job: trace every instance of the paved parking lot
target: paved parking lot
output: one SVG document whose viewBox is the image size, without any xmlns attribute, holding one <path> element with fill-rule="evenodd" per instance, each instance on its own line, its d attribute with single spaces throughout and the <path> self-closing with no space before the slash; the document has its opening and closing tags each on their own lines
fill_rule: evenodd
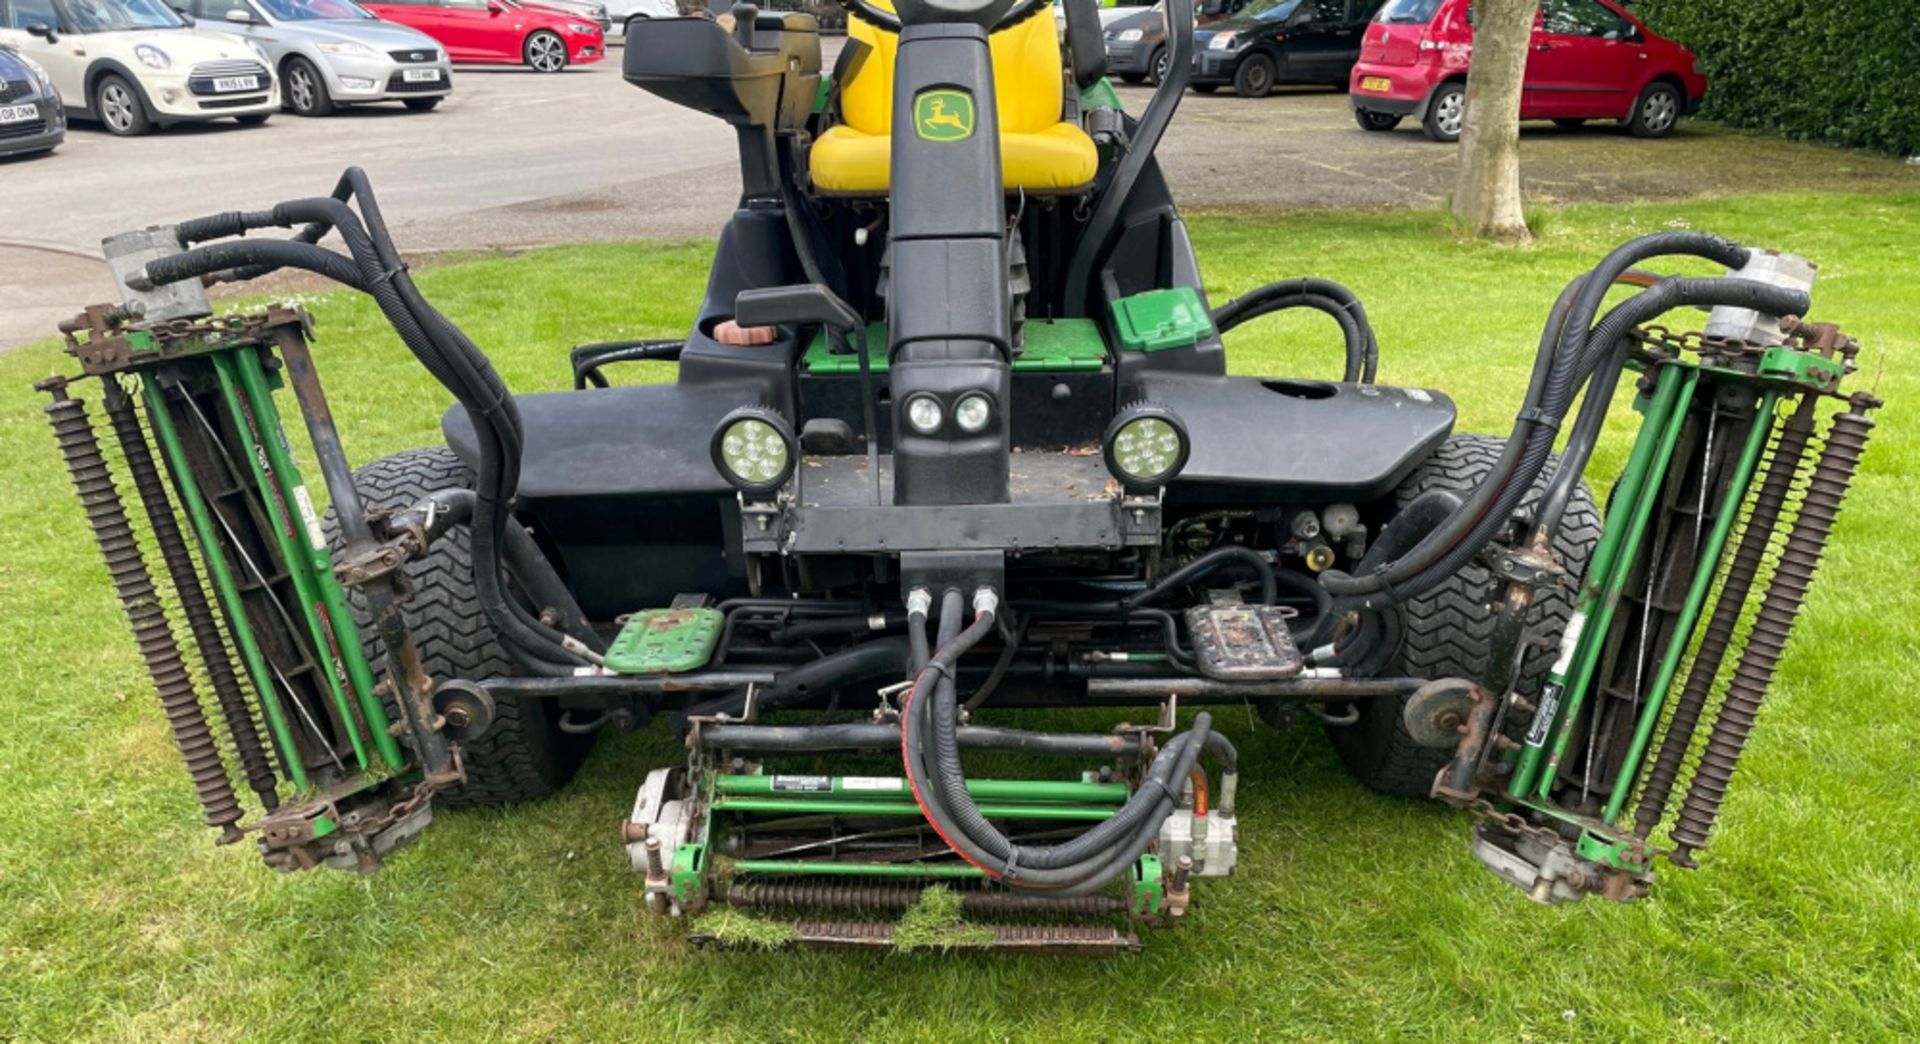
<svg viewBox="0 0 1920 1044">
<path fill-rule="evenodd" d="M 139 139 L 121 140 L 81 123 L 52 157 L 0 164 L 0 348 L 48 335 L 59 319 L 112 294 L 97 253 L 102 236 L 142 225 L 327 192 L 345 165 L 367 168 L 403 247 L 411 252 L 518 247 L 579 240 L 713 235 L 737 197 L 733 133 L 720 121 L 666 103 L 623 83 L 616 52 L 605 62 L 549 77 L 520 70 L 459 70 L 453 96 L 431 115 L 381 105 L 309 121 L 283 113 L 262 127 L 177 127 Z M 1343 95 L 1317 89 L 1254 101 L 1223 94 L 1187 97 L 1160 156 L 1186 206 L 1360 207 L 1437 205 L 1451 187 L 1455 150 L 1427 142 L 1410 125 L 1390 134 L 1365 134 L 1354 126 Z M 1641 143 L 1602 126 L 1572 132 L 1530 127 L 1523 141 L 1523 166 L 1533 200 L 1625 198 L 1773 188 L 1920 186 L 1920 172 L 1889 160 L 1684 126 L 1670 141 Z M 1145 106 L 1148 88 L 1121 88 L 1129 109 Z"/>
</svg>

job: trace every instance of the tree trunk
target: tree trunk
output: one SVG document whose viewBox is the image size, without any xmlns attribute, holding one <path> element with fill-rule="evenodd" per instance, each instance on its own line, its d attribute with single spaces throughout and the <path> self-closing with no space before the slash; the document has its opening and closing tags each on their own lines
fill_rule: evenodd
<svg viewBox="0 0 1920 1044">
<path fill-rule="evenodd" d="M 1522 208 L 1518 148 L 1519 117 L 1522 86 L 1539 0 L 1474 0 L 1474 39 L 1460 144 L 1460 163 L 1452 204 L 1452 215 L 1472 236 L 1519 243 L 1530 239 Z"/>
</svg>

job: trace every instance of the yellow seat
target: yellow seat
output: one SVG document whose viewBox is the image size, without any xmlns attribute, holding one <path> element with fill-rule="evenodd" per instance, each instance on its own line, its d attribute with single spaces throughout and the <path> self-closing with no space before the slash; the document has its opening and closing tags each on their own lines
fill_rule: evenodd
<svg viewBox="0 0 1920 1044">
<path fill-rule="evenodd" d="M 1038 193 L 1065 193 L 1088 187 L 1096 177 L 1098 158 L 1094 143 L 1077 124 L 1061 121 L 1064 78 L 1062 54 L 1054 20 L 1045 13 L 989 37 L 997 103 L 1003 183 L 1006 189 Z M 858 19 L 849 19 L 850 36 L 870 48 L 862 64 L 840 89 L 840 122 L 821 135 L 811 149 L 809 167 L 815 189 L 833 195 L 885 196 L 889 189 L 893 79 L 898 50 L 898 34 L 881 31 Z"/>
</svg>

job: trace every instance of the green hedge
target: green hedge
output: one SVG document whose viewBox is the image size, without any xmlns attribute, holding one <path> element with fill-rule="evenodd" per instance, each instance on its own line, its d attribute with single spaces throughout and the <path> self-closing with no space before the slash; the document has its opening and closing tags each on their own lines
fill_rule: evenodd
<svg viewBox="0 0 1920 1044">
<path fill-rule="evenodd" d="M 1902 156 L 1920 155 L 1920 4 L 1914 0 L 1635 0 L 1630 7 L 1651 29 L 1693 48 L 1710 78 L 1704 114 L 1727 123 L 1784 136 L 1866 148 Z"/>
</svg>

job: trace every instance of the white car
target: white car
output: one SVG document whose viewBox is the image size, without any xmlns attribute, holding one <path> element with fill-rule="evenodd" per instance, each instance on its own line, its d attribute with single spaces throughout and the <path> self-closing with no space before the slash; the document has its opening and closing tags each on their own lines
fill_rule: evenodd
<svg viewBox="0 0 1920 1044">
<path fill-rule="evenodd" d="M 246 126 L 265 122 L 281 103 L 268 56 L 261 47 L 228 33 L 197 30 L 160 0 L 0 0 L 0 42 L 37 61 L 50 75 L 70 114 L 99 120 L 113 135 L 141 135 L 157 125 L 234 118 Z"/>
<path fill-rule="evenodd" d="M 683 16 L 678 0 L 606 0 L 605 7 L 610 22 L 625 36 L 634 28 L 652 18 L 675 18 Z M 695 6 L 704 9 L 704 2 Z"/>
</svg>

